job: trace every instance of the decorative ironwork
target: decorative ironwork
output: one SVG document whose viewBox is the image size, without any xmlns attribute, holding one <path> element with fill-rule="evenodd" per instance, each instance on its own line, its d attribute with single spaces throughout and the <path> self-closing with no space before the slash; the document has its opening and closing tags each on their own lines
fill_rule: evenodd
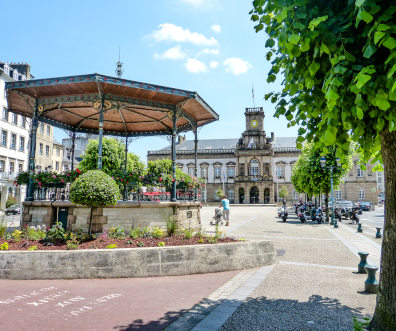
<svg viewBox="0 0 396 331">
<path fill-rule="evenodd" d="M 123 73 L 122 65 L 124 64 L 120 61 L 120 47 L 119 50 L 119 59 L 117 63 L 116 64 L 116 68 L 115 72 L 118 78 L 122 78 L 121 77 Z"/>
</svg>

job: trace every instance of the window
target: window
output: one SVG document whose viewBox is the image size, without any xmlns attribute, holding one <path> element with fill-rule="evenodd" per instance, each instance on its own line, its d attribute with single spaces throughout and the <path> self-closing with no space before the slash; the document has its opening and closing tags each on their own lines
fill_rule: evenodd
<svg viewBox="0 0 396 331">
<path fill-rule="evenodd" d="M 231 178 L 235 177 L 235 167 L 233 166 L 228 166 L 227 169 L 227 177 L 230 178 Z"/>
<path fill-rule="evenodd" d="M 382 183 L 382 177 L 379 175 L 378 174 L 377 181 L 379 184 Z"/>
<path fill-rule="evenodd" d="M 359 199 L 365 199 L 365 191 L 362 187 L 360 190 L 359 188 Z"/>
<path fill-rule="evenodd" d="M 23 74 L 21 80 L 24 81 L 26 80 L 26 76 L 24 75 Z"/>
<path fill-rule="evenodd" d="M 4 107 L 3 108 L 2 118 L 4 121 L 8 121 L 8 109 Z"/>
<path fill-rule="evenodd" d="M 335 190 L 334 192 L 334 196 L 336 200 L 342 200 L 342 191 L 340 190 Z"/>
<path fill-rule="evenodd" d="M 26 120 L 25 116 L 22 116 L 21 126 L 24 128 L 26 128 Z"/>
<path fill-rule="evenodd" d="M 293 190 L 292 194 L 292 198 L 293 200 L 297 200 L 299 197 L 299 193 L 297 191 Z"/>
<path fill-rule="evenodd" d="M 42 123 L 40 123 L 40 133 L 43 134 L 44 134 L 44 124 Z"/>
<path fill-rule="evenodd" d="M 9 170 L 12 174 L 15 170 L 15 163 L 14 162 L 10 162 L 9 165 Z"/>
<path fill-rule="evenodd" d="M 2 129 L 1 140 L 1 145 L 5 147 L 6 145 L 7 147 L 7 131 L 3 130 Z"/>
<path fill-rule="evenodd" d="M 194 177 L 194 167 L 188 166 L 188 175 L 192 177 Z"/>
<path fill-rule="evenodd" d="M 357 169 L 357 177 L 363 177 L 364 176 L 364 172 L 360 167 L 360 165 Z"/>
<path fill-rule="evenodd" d="M 5 64 L 4 66 L 4 70 L 5 74 L 9 75 L 9 69 L 10 71 L 8 64 Z"/>
<path fill-rule="evenodd" d="M 16 113 L 12 113 L 12 121 L 16 126 L 18 123 L 18 115 Z"/>
<path fill-rule="evenodd" d="M 49 147 L 50 146 L 46 145 L 46 149 L 45 153 L 48 158 L 49 156 Z"/>
<path fill-rule="evenodd" d="M 228 199 L 232 201 L 233 199 L 234 201 L 234 190 L 229 190 L 227 191 Z"/>
<path fill-rule="evenodd" d="M 18 80 L 18 71 L 15 69 L 14 68 L 13 74 L 13 78 L 14 80 Z"/>
<path fill-rule="evenodd" d="M 214 169 L 215 173 L 215 178 L 220 178 L 221 176 L 221 168 L 220 166 L 216 166 Z"/>
<path fill-rule="evenodd" d="M 59 168 L 59 163 L 60 162 L 56 161 L 55 166 L 55 170 L 57 170 L 58 172 Z"/>
<path fill-rule="evenodd" d="M 239 166 L 239 176 L 244 176 L 245 172 L 244 169 L 245 171 L 244 167 L 244 163 L 240 163 Z"/>
<path fill-rule="evenodd" d="M 4 172 L 5 162 L 4 160 L 0 160 L 0 173 L 3 173 Z"/>
<path fill-rule="evenodd" d="M 39 145 L 39 155 L 43 155 L 43 145 L 41 142 Z"/>
<path fill-rule="evenodd" d="M 206 167 L 201 167 L 201 177 L 203 178 L 207 178 L 208 176 L 208 168 Z"/>
<path fill-rule="evenodd" d="M 47 134 L 49 137 L 50 133 L 50 127 L 51 126 L 47 125 Z"/>
<path fill-rule="evenodd" d="M 20 139 L 20 143 L 19 150 L 23 152 L 25 149 L 25 138 L 21 136 Z"/>
<path fill-rule="evenodd" d="M 253 176 L 258 176 L 259 174 L 259 161 L 255 159 L 253 159 L 250 163 L 250 175 Z"/>
<path fill-rule="evenodd" d="M 284 165 L 278 165 L 276 169 L 276 175 L 278 179 L 283 179 L 285 174 L 284 169 Z"/>
<path fill-rule="evenodd" d="M 18 171 L 21 172 L 23 171 L 23 164 L 21 163 L 19 163 L 18 167 Z"/>
<path fill-rule="evenodd" d="M 58 156 L 59 158 L 60 154 L 60 149 L 58 146 L 56 149 L 56 156 Z"/>
<path fill-rule="evenodd" d="M 17 138 L 16 134 L 12 133 L 11 136 L 11 143 L 10 148 L 12 149 L 16 149 L 16 142 Z"/>
</svg>

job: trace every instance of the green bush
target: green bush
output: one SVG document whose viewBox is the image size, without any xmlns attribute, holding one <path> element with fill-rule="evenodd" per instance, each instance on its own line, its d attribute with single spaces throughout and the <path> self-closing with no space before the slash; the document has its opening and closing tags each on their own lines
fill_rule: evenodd
<svg viewBox="0 0 396 331">
<path fill-rule="evenodd" d="M 70 200 L 74 203 L 94 207 L 101 207 L 111 205 L 115 205 L 120 196 L 119 189 L 115 181 L 110 176 L 99 170 L 91 170 L 82 175 L 71 185 L 70 192 Z"/>
<path fill-rule="evenodd" d="M 14 196 L 10 194 L 9 196 L 8 194 L 8 197 L 6 201 L 6 208 L 8 208 L 13 205 L 16 204 L 17 204 L 17 200 Z"/>
</svg>

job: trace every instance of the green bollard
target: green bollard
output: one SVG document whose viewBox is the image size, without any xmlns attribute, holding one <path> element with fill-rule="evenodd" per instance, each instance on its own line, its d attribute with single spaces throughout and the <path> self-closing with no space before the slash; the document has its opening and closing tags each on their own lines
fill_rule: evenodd
<svg viewBox="0 0 396 331">
<path fill-rule="evenodd" d="M 377 294 L 378 292 L 379 283 L 378 282 L 376 279 L 376 273 L 378 269 L 378 267 L 374 265 L 368 265 L 364 267 L 368 275 L 368 277 L 366 281 L 365 282 L 365 292 Z"/>
<path fill-rule="evenodd" d="M 360 263 L 358 265 L 358 273 L 360 273 L 365 274 L 366 272 L 365 267 L 370 265 L 367 262 L 367 256 L 370 254 L 366 252 L 358 252 L 359 255 L 361 260 L 360 259 Z"/>
<path fill-rule="evenodd" d="M 358 227 L 357 231 L 361 233 L 363 232 L 362 225 L 360 222 L 358 225 Z"/>
<path fill-rule="evenodd" d="M 377 231 L 376 236 L 376 238 L 381 238 L 382 237 L 381 234 L 381 227 L 376 227 Z"/>
</svg>

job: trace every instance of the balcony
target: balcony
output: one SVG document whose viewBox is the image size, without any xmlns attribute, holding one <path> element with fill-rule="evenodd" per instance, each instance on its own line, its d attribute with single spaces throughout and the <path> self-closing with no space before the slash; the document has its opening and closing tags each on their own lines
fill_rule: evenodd
<svg viewBox="0 0 396 331">
<path fill-rule="evenodd" d="M 237 176 L 236 179 L 237 182 L 259 182 L 268 181 L 272 181 L 272 177 L 266 174 L 262 176 L 248 175 L 250 176 Z"/>
<path fill-rule="evenodd" d="M 15 180 L 15 177 L 16 179 L 18 173 L 16 172 L 0 172 L 0 179 L 7 180 Z"/>
</svg>

